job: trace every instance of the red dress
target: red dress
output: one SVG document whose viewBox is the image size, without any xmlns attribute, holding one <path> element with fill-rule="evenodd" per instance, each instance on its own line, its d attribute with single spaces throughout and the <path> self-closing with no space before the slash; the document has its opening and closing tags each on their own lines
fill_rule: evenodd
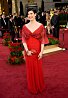
<svg viewBox="0 0 68 98">
<path fill-rule="evenodd" d="M 26 51 L 25 53 L 26 67 L 27 71 L 25 72 L 27 72 L 27 76 L 28 90 L 32 93 L 37 94 L 35 93 L 41 92 L 45 89 L 45 85 L 43 76 L 42 67 L 42 59 L 38 60 L 38 55 L 41 49 L 41 43 L 46 44 L 48 43 L 48 38 L 46 36 L 44 26 L 42 25 L 32 33 L 28 28 L 24 25 L 22 29 L 22 43 L 25 42 L 26 42 L 27 45 L 29 50 L 35 51 L 33 52 L 35 53 L 31 56 L 27 56 Z"/>
</svg>

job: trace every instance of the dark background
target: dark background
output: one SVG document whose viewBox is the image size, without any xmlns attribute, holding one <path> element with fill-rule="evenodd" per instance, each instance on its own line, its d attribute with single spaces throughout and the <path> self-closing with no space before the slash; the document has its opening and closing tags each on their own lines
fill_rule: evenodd
<svg viewBox="0 0 68 98">
<path fill-rule="evenodd" d="M 61 2 L 61 0 L 53 0 L 53 2 Z"/>
</svg>

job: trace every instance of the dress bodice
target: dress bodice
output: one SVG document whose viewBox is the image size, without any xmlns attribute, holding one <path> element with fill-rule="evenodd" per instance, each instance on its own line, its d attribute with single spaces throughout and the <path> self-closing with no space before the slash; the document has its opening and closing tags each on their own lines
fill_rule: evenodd
<svg viewBox="0 0 68 98">
<path fill-rule="evenodd" d="M 22 29 L 22 41 L 25 42 L 27 41 L 25 40 L 27 40 L 31 37 L 33 37 L 37 39 L 43 43 L 48 43 L 48 40 L 46 36 L 46 31 L 43 25 L 41 25 L 33 32 L 32 32 L 24 25 Z M 47 40 L 47 41 L 46 42 L 46 40 Z"/>
</svg>

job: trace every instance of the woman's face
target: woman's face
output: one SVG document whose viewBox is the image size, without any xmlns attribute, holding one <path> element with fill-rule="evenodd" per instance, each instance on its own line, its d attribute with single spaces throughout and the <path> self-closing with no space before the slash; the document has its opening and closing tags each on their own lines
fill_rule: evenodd
<svg viewBox="0 0 68 98">
<path fill-rule="evenodd" d="M 28 14 L 28 19 L 31 21 L 35 20 L 36 15 L 37 14 L 32 11 L 29 11 Z"/>
</svg>

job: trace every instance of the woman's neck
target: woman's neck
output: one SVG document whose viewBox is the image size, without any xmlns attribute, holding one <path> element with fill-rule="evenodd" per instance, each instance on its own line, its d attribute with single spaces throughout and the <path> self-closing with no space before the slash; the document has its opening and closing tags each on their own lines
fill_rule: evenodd
<svg viewBox="0 0 68 98">
<path fill-rule="evenodd" d="M 34 20 L 29 22 L 31 23 L 29 24 L 34 24 L 38 21 Z"/>
</svg>

